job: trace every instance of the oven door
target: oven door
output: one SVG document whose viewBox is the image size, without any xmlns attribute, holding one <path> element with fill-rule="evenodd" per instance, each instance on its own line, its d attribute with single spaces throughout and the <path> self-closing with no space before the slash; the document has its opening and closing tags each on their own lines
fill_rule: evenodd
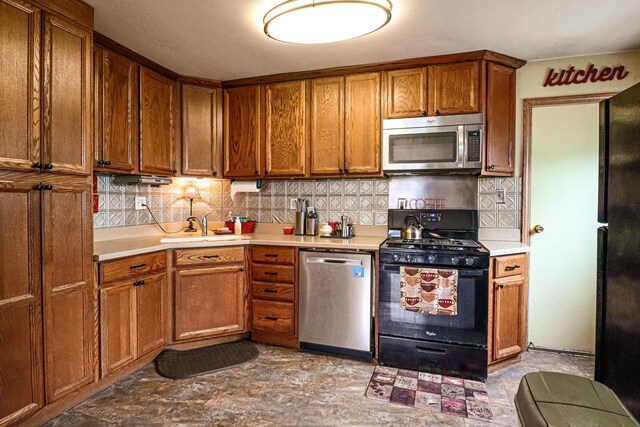
<svg viewBox="0 0 640 427">
<path fill-rule="evenodd" d="M 379 333 L 382 335 L 469 345 L 487 347 L 488 303 L 488 269 L 458 269 L 457 315 L 427 315 L 420 313 L 416 313 L 400 308 L 400 264 L 380 264 L 379 313 Z M 434 266 L 422 265 L 411 265 L 411 267 L 426 268 L 434 268 Z"/>
</svg>

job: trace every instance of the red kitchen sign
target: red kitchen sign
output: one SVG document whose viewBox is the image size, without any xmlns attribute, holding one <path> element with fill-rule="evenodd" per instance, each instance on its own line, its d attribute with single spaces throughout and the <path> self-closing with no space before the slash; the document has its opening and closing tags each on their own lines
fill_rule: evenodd
<svg viewBox="0 0 640 427">
<path fill-rule="evenodd" d="M 576 84 L 580 84 L 590 82 L 602 82 L 614 80 L 623 80 L 629 73 L 624 66 L 609 67 L 605 67 L 601 69 L 596 68 L 593 64 L 590 64 L 587 69 L 576 69 L 572 65 L 567 69 L 560 69 L 556 71 L 554 68 L 550 68 L 543 86 L 558 86 Z"/>
</svg>

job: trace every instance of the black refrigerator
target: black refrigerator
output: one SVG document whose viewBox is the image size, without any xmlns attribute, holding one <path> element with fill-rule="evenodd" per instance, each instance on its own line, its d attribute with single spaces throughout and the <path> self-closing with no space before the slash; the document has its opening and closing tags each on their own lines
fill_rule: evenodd
<svg viewBox="0 0 640 427">
<path fill-rule="evenodd" d="M 636 418 L 640 419 L 640 83 L 600 103 L 600 145 L 599 202 L 598 221 L 603 224 L 598 230 L 598 275 L 597 298 L 595 379 L 612 389 Z"/>
</svg>

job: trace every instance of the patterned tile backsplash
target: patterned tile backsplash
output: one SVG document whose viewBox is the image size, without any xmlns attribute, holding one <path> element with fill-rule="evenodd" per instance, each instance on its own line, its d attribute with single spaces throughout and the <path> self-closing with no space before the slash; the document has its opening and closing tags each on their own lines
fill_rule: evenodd
<svg viewBox="0 0 640 427">
<path fill-rule="evenodd" d="M 294 211 L 289 209 L 289 200 L 300 197 L 308 199 L 318 212 L 320 222 L 338 220 L 342 214 L 347 215 L 356 225 L 387 225 L 387 217 L 389 185 L 387 179 L 367 179 L 363 180 L 310 180 L 264 181 L 260 193 L 238 193 L 232 200 L 229 180 L 200 180 L 196 182 L 201 197 L 199 201 L 194 200 L 193 213 L 200 218 L 204 213 L 212 212 L 208 218 L 215 222 L 225 220 L 230 211 L 235 215 L 245 216 L 259 222 L 282 223 L 292 223 L 294 219 Z M 176 222 L 183 221 L 189 216 L 189 201 L 181 198 L 185 188 L 195 182 L 177 178 L 172 185 L 157 188 L 146 186 L 122 186 L 115 184 L 110 176 L 99 174 L 97 182 L 99 201 L 98 212 L 94 214 L 94 228 L 102 228 L 149 224 L 153 222 L 147 210 L 134 210 L 135 196 L 144 196 L 155 217 L 161 222 Z"/>
<path fill-rule="evenodd" d="M 478 194 L 478 199 L 480 215 L 480 227 L 489 228 L 518 229 L 521 223 L 522 193 L 522 181 L 521 177 L 510 177 L 506 178 L 479 178 Z M 506 194 L 505 204 L 496 204 L 498 189 L 504 189 Z"/>
</svg>

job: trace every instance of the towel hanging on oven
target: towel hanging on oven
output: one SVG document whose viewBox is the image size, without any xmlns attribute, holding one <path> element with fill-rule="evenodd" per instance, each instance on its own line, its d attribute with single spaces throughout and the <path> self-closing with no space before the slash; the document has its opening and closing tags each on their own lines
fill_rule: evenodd
<svg viewBox="0 0 640 427">
<path fill-rule="evenodd" d="M 406 267 L 400 266 L 400 304 L 402 309 L 417 313 L 422 313 L 426 315 L 457 315 L 457 303 L 458 271 L 454 269 L 441 269 Z"/>
</svg>

